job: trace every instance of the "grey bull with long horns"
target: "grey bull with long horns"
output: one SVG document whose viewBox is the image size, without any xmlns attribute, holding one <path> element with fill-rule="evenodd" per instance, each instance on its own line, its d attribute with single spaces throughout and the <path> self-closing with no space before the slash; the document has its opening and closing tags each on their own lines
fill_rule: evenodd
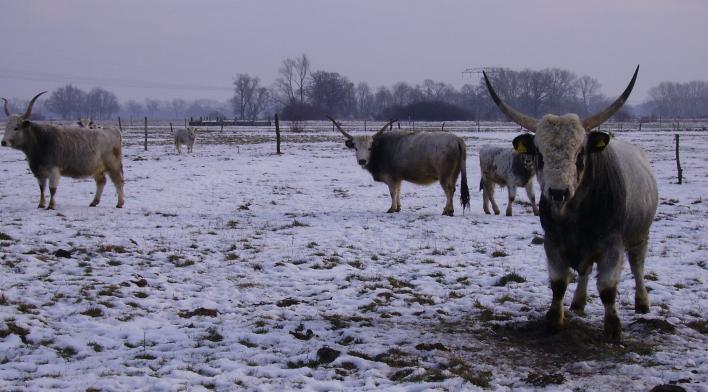
<svg viewBox="0 0 708 392">
<path fill-rule="evenodd" d="M 26 156 L 30 169 L 38 182 L 40 190 L 39 208 L 45 208 L 45 186 L 49 181 L 50 199 L 47 209 L 55 209 L 55 195 L 61 175 L 76 178 L 93 177 L 96 183 L 96 193 L 90 206 L 95 206 L 99 204 L 106 181 L 106 173 L 115 186 L 118 194 L 117 209 L 124 205 L 122 154 L 122 139 L 120 131 L 114 128 L 98 129 L 59 126 L 50 124 L 42 124 L 29 120 L 33 106 L 38 97 L 47 92 L 42 92 L 31 99 L 25 114 L 10 114 L 4 97 L 4 109 L 7 116 L 4 135 L 1 144 L 22 151 Z"/>
<path fill-rule="evenodd" d="M 386 131 L 396 120 L 389 122 L 374 135 L 353 136 L 343 129 L 339 123 L 332 118 L 328 117 L 346 138 L 345 146 L 355 151 L 356 159 L 360 166 L 371 174 L 374 180 L 388 185 L 392 203 L 387 213 L 399 212 L 401 208 L 400 195 L 402 180 L 422 185 L 429 185 L 438 180 L 446 195 L 446 204 L 443 210 L 443 215 L 454 216 L 453 200 L 457 179 L 461 173 L 461 203 L 464 209 L 469 206 L 470 198 L 466 173 L 466 147 L 464 141 L 455 135 L 443 132 Z"/>
<path fill-rule="evenodd" d="M 580 314 L 584 312 L 588 279 L 595 263 L 598 269 L 597 288 L 604 307 L 604 333 L 610 340 L 618 341 L 621 337 L 621 325 L 615 306 L 617 288 L 626 252 L 635 282 L 635 313 L 649 312 L 649 301 L 643 278 L 650 228 L 657 208 L 658 194 L 657 185 L 645 153 L 636 146 L 610 137 L 607 133 L 593 130 L 607 120 L 620 109 L 631 93 L 639 70 L 638 65 L 631 81 L 621 96 L 602 112 L 582 120 L 575 114 L 555 115 L 547 114 L 539 120 L 521 113 L 508 106 L 498 97 L 485 73 L 484 78 L 489 92 L 497 106 L 512 120 L 531 132 L 516 137 L 513 141 L 515 151 L 534 157 L 537 176 L 542 192 L 539 208 L 541 224 L 545 232 L 544 244 L 552 293 L 552 301 L 545 318 L 549 326 L 557 330 L 565 325 L 563 299 L 570 277 L 570 267 L 580 274 L 570 309 Z"/>
</svg>

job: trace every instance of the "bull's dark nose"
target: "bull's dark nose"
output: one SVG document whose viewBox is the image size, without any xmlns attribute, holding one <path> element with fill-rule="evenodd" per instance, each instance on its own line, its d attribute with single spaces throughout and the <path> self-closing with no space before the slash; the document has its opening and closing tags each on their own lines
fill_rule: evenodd
<svg viewBox="0 0 708 392">
<path fill-rule="evenodd" d="M 360 165 L 364 165 L 368 162 L 365 160 L 361 159 L 357 161 Z"/>
<path fill-rule="evenodd" d="M 2 141 L 1 144 L 2 146 L 6 146 L 8 144 L 4 141 Z"/>
<path fill-rule="evenodd" d="M 549 188 L 549 195 L 552 201 L 556 202 L 560 202 L 567 201 L 569 197 L 569 191 L 566 187 L 566 189 L 555 189 Z"/>
</svg>

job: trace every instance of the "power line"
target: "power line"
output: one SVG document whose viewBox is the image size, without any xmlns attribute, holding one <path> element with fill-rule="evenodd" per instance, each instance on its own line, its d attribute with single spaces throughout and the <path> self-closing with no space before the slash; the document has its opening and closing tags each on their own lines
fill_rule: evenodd
<svg viewBox="0 0 708 392">
<path fill-rule="evenodd" d="M 231 87 L 191 84 L 170 83 L 111 78 L 96 78 L 37 71 L 33 71 L 7 68 L 0 68 L 0 78 L 5 79 L 47 82 L 72 83 L 79 84 L 92 84 L 98 86 L 149 89 L 174 90 L 218 91 L 232 91 Z"/>
</svg>

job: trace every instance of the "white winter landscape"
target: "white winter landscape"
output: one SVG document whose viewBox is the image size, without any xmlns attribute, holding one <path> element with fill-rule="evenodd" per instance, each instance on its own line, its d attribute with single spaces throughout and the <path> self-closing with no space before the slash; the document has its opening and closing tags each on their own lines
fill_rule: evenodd
<svg viewBox="0 0 708 392">
<path fill-rule="evenodd" d="M 684 184 L 677 184 L 673 133 L 653 129 L 616 131 L 614 137 L 640 145 L 647 152 L 659 185 L 660 204 L 652 229 L 645 274 L 651 305 L 649 315 L 634 314 L 634 280 L 625 264 L 616 303 L 624 331 L 621 345 L 603 339 L 603 309 L 592 277 L 584 317 L 568 312 L 569 326 L 555 335 L 544 330 L 542 321 L 551 299 L 542 242 L 543 230 L 521 191 L 512 217 L 486 215 L 482 212 L 477 151 L 482 144 L 508 146 L 518 130 L 511 125 L 460 126 L 450 128 L 466 141 L 472 208 L 463 212 L 456 192 L 454 217 L 441 216 L 445 196 L 437 184 L 426 187 L 403 183 L 400 214 L 386 214 L 390 201 L 387 188 L 361 169 L 339 135 L 322 122 L 319 130 L 296 133 L 284 128 L 283 155 L 276 155 L 272 128 L 210 129 L 199 134 L 193 154 L 175 154 L 168 128 L 151 129 L 148 151 L 144 151 L 139 129 L 124 132 L 125 208 L 116 210 L 114 188 L 109 181 L 101 205 L 89 209 L 94 190 L 93 180 L 61 179 L 55 211 L 37 209 L 38 186 L 21 151 L 0 148 L 0 391 L 234 390 L 527 391 L 646 391 L 659 384 L 676 384 L 693 391 L 708 391 L 708 133 L 698 129 L 680 131 Z M 507 191 L 499 189 L 496 200 L 504 209 Z M 572 297 L 574 282 L 565 295 L 566 308 Z"/>
</svg>

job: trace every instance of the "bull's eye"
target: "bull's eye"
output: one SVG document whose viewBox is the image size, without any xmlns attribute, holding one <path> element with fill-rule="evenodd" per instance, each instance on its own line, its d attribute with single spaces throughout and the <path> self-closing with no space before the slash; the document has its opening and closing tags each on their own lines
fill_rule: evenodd
<svg viewBox="0 0 708 392">
<path fill-rule="evenodd" d="M 536 160 L 538 169 L 542 169 L 544 164 L 543 158 L 541 153 L 539 151 L 536 155 Z"/>
</svg>

